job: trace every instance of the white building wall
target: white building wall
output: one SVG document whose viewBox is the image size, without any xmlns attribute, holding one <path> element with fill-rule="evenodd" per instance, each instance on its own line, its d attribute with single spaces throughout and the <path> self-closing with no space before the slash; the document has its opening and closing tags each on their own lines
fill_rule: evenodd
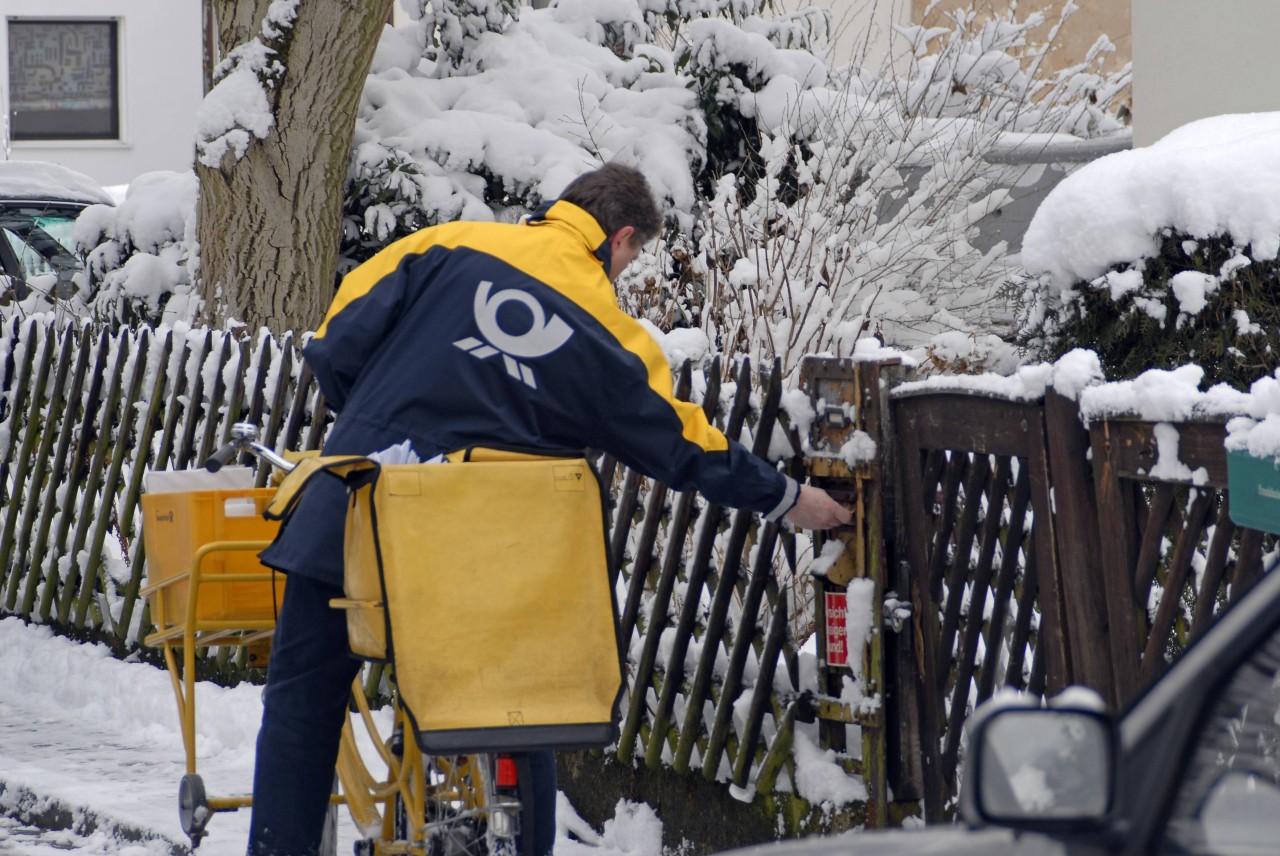
<svg viewBox="0 0 1280 856">
<path fill-rule="evenodd" d="M 7 21 L 11 18 L 117 20 L 119 35 L 120 139 L 83 141 L 12 141 L 8 145 L 10 159 L 50 161 L 83 172 L 105 185 L 126 184 L 143 171 L 189 169 L 193 162 L 196 111 L 203 95 L 201 4 L 195 0 L 1 0 L 0 5 L 0 97 L 8 114 L 9 70 Z"/>
<path fill-rule="evenodd" d="M 1280 111 L 1280 52 L 1275 47 L 1280 28 L 1280 2 L 1269 0 L 1132 0 L 1133 42 L 1133 123 L 1135 147 L 1151 144 L 1179 126 L 1204 117 L 1232 113 Z"/>
<path fill-rule="evenodd" d="M 875 70 L 891 57 L 894 63 L 905 55 L 908 47 L 906 41 L 893 35 L 893 26 L 910 23 L 912 10 L 911 0 L 816 0 L 816 2 L 795 2 L 783 5 L 787 10 L 799 6 L 814 6 L 825 9 L 830 13 L 832 25 L 831 53 L 828 64 L 834 66 L 844 65 L 859 55 L 863 58 L 863 67 Z"/>
</svg>

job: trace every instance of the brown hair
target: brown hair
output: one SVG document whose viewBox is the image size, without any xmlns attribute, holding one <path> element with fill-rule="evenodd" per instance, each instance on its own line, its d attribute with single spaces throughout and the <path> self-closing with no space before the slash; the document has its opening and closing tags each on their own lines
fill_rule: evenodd
<svg viewBox="0 0 1280 856">
<path fill-rule="evenodd" d="M 634 243 L 644 244 L 657 235 L 662 228 L 662 219 L 645 178 L 637 169 L 615 163 L 608 163 L 596 170 L 577 177 L 565 189 L 558 199 L 574 204 L 591 214 L 610 237 L 626 225 L 635 228 Z"/>
</svg>

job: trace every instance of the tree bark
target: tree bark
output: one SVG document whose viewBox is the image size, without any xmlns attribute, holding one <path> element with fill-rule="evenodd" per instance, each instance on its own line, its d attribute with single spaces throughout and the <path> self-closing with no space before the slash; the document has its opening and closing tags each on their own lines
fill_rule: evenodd
<svg viewBox="0 0 1280 856">
<path fill-rule="evenodd" d="M 196 163 L 199 180 L 198 227 L 200 254 L 198 277 L 208 322 L 220 326 L 229 320 L 241 321 L 252 330 L 265 326 L 276 334 L 317 327 L 334 291 L 344 184 L 359 98 L 377 42 L 391 9 L 392 0 L 300 0 L 291 30 L 272 44 L 285 71 L 268 94 L 275 122 L 264 139 L 253 137 L 243 158 L 228 154 L 217 169 Z M 224 56 L 238 45 L 259 35 L 269 0 L 216 0 L 220 48 Z"/>
</svg>

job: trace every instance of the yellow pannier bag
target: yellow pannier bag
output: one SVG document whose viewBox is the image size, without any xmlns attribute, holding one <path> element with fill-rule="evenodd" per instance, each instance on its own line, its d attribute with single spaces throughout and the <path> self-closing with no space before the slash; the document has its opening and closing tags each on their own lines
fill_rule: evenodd
<svg viewBox="0 0 1280 856">
<path fill-rule="evenodd" d="M 608 570 L 605 521 L 600 481 L 586 459 L 474 450 L 450 456 L 451 463 L 382 465 L 365 458 L 322 457 L 305 460 L 285 480 L 267 515 L 287 517 L 305 481 L 323 471 L 343 478 L 349 490 L 344 562 L 344 598 L 333 605 L 347 610 L 351 652 L 367 659 L 393 659 L 400 702 L 414 722 L 420 747 L 431 754 L 605 746 L 616 739 L 615 709 L 622 687 L 616 613 Z"/>
</svg>

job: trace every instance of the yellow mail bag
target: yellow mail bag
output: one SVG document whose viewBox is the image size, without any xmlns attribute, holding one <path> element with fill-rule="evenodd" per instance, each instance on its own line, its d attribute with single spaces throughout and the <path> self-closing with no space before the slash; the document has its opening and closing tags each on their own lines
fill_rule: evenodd
<svg viewBox="0 0 1280 856">
<path fill-rule="evenodd" d="M 345 479 L 349 497 L 345 542 L 345 598 L 333 605 L 346 609 L 352 653 L 368 659 L 393 659 L 400 701 L 414 722 L 422 750 L 435 754 L 487 751 L 605 746 L 616 739 L 615 709 L 622 685 L 615 604 L 608 572 L 605 520 L 600 482 L 584 458 L 550 458 L 474 449 L 446 464 L 380 465 L 366 458 L 315 458 L 305 461 L 286 478 L 267 515 L 287 517 L 307 479 L 324 471 Z"/>
</svg>

